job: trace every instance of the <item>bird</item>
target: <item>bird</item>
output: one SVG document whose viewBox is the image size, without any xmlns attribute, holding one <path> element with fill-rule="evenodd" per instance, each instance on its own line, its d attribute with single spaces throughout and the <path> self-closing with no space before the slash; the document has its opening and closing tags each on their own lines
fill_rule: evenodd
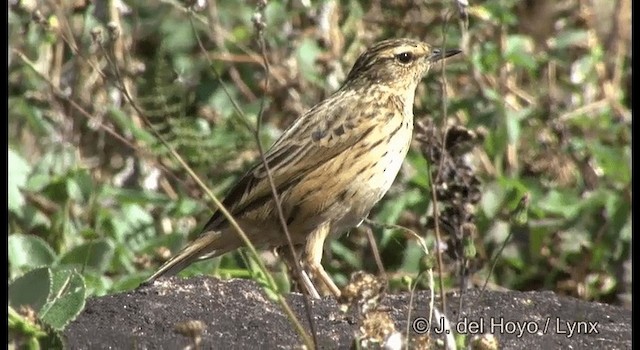
<svg viewBox="0 0 640 350">
<path fill-rule="evenodd" d="M 390 188 L 399 171 L 412 141 L 414 97 L 418 84 L 436 62 L 461 53 L 459 49 L 441 50 L 419 40 L 402 38 L 384 40 L 373 44 L 358 57 L 340 88 L 297 118 L 265 153 L 264 157 L 280 200 L 283 215 L 295 250 L 300 253 L 303 286 L 309 295 L 319 299 L 320 294 L 308 277 L 308 272 L 338 299 L 341 293 L 321 264 L 325 240 L 359 226 Z M 256 247 L 278 249 L 288 247 L 267 175 L 267 169 L 263 161 L 258 161 L 231 188 L 222 202 Z M 224 215 L 218 209 L 203 227 L 201 234 L 166 262 L 142 284 L 147 286 L 160 277 L 174 275 L 194 262 L 218 256 L 244 246 L 243 241 Z M 289 265 L 295 262 L 284 257 Z"/>
</svg>

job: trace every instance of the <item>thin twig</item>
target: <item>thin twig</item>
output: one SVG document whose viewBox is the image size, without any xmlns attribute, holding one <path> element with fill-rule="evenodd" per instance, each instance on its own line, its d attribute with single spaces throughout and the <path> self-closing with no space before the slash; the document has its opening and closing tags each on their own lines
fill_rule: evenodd
<svg viewBox="0 0 640 350">
<path fill-rule="evenodd" d="M 116 88 L 123 93 L 126 99 L 138 114 L 143 121 L 149 128 L 157 139 L 167 148 L 170 153 L 187 172 L 216 205 L 220 211 L 227 219 L 232 227 L 234 228 L 257 261 L 259 267 L 265 276 L 270 289 L 277 290 L 277 285 L 275 281 L 260 258 L 255 247 L 230 213 L 222 204 L 218 198 L 214 195 L 183 159 L 153 127 L 142 111 L 135 102 L 124 85 L 122 81 L 118 81 Z M 302 332 L 303 339 L 307 342 L 306 333 L 295 317 L 295 315 L 283 297 L 279 295 L 279 302 L 298 330 Z M 28 62 L 25 56 L 16 51 L 23 61 Z M 51 86 L 58 89 L 47 79 Z M 65 96 L 60 91 L 60 96 Z M 31 66 L 35 71 L 35 66 Z"/>
<path fill-rule="evenodd" d="M 169 152 L 195 181 L 214 203 L 229 222 L 230 226 L 233 227 L 256 260 L 260 269 L 264 275 L 270 288 L 277 291 L 277 285 L 261 259 L 260 259 L 256 249 L 245 233 L 227 209 L 223 206 L 221 202 L 208 188 L 183 159 L 153 127 L 142 111 L 137 105 L 128 91 L 120 73 L 117 64 L 112 60 L 108 52 L 102 44 L 99 46 L 104 50 L 105 56 L 114 69 L 116 76 L 119 78 L 115 87 L 120 91 L 155 137 L 167 148 Z M 278 301 L 285 312 L 303 338 L 306 344 L 310 344 L 311 341 L 288 304 L 282 295 L 278 294 Z M 58 32 L 60 36 L 69 46 L 73 51 L 81 57 L 106 80 L 106 76 L 96 64 L 82 55 L 77 48 L 62 32 Z M 235 107 L 239 110 L 237 104 L 232 100 Z M 253 130 L 248 122 L 249 129 Z M 199 44 L 203 44 L 198 40 Z"/>
<path fill-rule="evenodd" d="M 290 253 L 293 258 L 293 264 L 296 275 L 301 279 L 304 278 L 302 269 L 300 265 L 300 259 L 295 249 L 282 208 L 280 198 L 260 140 L 260 134 L 266 98 L 266 94 L 262 96 L 259 111 L 257 117 L 257 123 L 255 131 L 255 137 L 259 151 L 260 157 L 266 173 L 269 183 L 283 233 L 285 234 Z M 307 318 L 310 325 L 313 339 L 313 343 L 308 344 L 306 337 L 306 333 L 302 334 L 308 347 L 314 348 L 317 343 L 317 334 L 314 320 L 312 316 L 312 309 L 308 294 L 303 293 L 303 297 Z M 260 48 L 264 66 L 265 78 L 265 91 L 268 91 L 270 71 L 270 67 L 266 52 L 266 46 L 264 41 L 263 30 L 258 30 L 258 43 Z"/>
<path fill-rule="evenodd" d="M 516 207 L 509 215 L 509 219 L 512 224 L 523 225 L 527 220 L 527 213 L 529 205 L 530 198 L 530 194 L 527 192 L 524 193 Z M 482 297 L 487 285 L 490 278 L 497 264 L 497 262 L 503 251 L 510 240 L 514 231 L 509 229 L 509 233 L 502 243 L 501 247 L 497 251 L 495 256 L 492 260 L 492 264 L 490 268 L 487 276 L 481 289 L 479 294 L 476 299 L 476 303 L 480 301 Z"/>
<path fill-rule="evenodd" d="M 438 167 L 437 175 L 435 181 L 431 174 L 431 167 L 428 163 L 427 177 L 428 176 L 430 185 L 434 222 L 434 226 L 436 241 L 436 256 L 438 264 L 439 284 L 439 291 L 442 303 L 442 311 L 445 316 L 447 311 L 446 294 L 444 290 L 443 273 L 443 265 L 444 265 L 441 248 L 440 250 L 442 239 L 439 224 L 439 216 L 438 199 L 436 191 L 436 183 L 442 173 L 442 169 L 444 164 L 444 155 L 446 152 L 446 139 L 448 131 L 447 124 L 447 95 L 446 72 L 446 58 L 441 61 L 442 89 L 442 101 L 443 123 L 444 134 L 442 140 L 442 155 Z M 446 32 L 449 24 L 450 12 L 446 11 L 445 18 L 442 27 L 442 53 L 446 52 Z M 444 337 L 445 347 L 448 347 L 448 338 Z"/>
<path fill-rule="evenodd" d="M 53 94 L 58 98 L 66 102 L 88 120 L 95 120 L 98 119 L 83 107 L 63 92 L 46 76 L 36 68 L 36 64 L 27 58 L 26 55 L 17 49 L 11 50 L 41 79 L 48 84 L 51 89 Z M 123 136 L 110 127 L 102 123 L 100 123 L 96 126 L 101 129 L 138 154 L 144 156 L 153 156 L 153 154 L 146 150 L 133 144 Z M 178 177 L 169 169 L 165 165 L 158 163 L 157 166 L 167 175 L 177 182 L 184 184 L 184 181 Z"/>
<path fill-rule="evenodd" d="M 429 256 L 429 250 L 424 238 L 418 234 L 414 231 L 406 227 L 400 225 L 383 223 L 375 221 L 369 219 L 365 219 L 365 223 L 385 229 L 394 229 L 399 230 L 404 233 L 411 238 L 416 239 L 421 248 L 426 256 Z M 429 266 L 426 271 L 428 278 L 428 288 L 430 292 L 429 319 L 429 323 L 431 324 L 433 315 L 433 311 L 435 305 L 435 301 L 434 278 L 433 269 Z M 414 280 L 418 282 L 423 272 L 420 272 Z M 418 283 L 412 287 L 415 289 Z M 409 306 L 411 308 L 411 301 Z M 408 333 L 407 338 L 408 340 Z"/>
<path fill-rule="evenodd" d="M 207 51 L 198 33 L 193 21 L 194 15 L 191 15 L 189 19 L 192 30 L 197 42 L 200 49 L 204 52 L 210 68 L 214 74 L 225 94 L 229 99 L 233 107 L 244 126 L 254 134 L 255 134 L 255 127 L 247 120 L 245 115 L 235 99 L 233 99 L 231 94 L 226 85 L 222 79 L 220 74 L 217 70 L 212 60 L 207 53 Z"/>
<path fill-rule="evenodd" d="M 222 51 L 222 53 L 228 53 L 222 36 L 216 34 L 220 32 L 221 26 L 219 22 L 219 17 L 216 1 L 207 2 L 209 11 L 207 11 L 207 16 L 211 41 L 212 40 L 216 45 L 218 50 Z M 250 103 L 258 98 L 242 80 L 235 65 L 231 65 L 229 69 L 229 75 L 232 81 L 238 89 Z"/>
<path fill-rule="evenodd" d="M 376 241 L 372 231 L 371 227 L 367 226 L 365 230 L 370 246 L 373 256 L 377 266 L 380 277 L 384 279 L 386 285 L 388 280 L 386 272 L 383 265 L 382 261 Z"/>
<path fill-rule="evenodd" d="M 211 68 L 222 87 L 224 92 L 229 99 L 237 113 L 238 117 L 249 130 L 255 135 L 257 135 L 257 141 L 263 163 L 267 166 L 259 138 L 259 124 L 256 129 L 249 122 L 241 109 L 226 87 L 209 56 L 205 55 L 209 63 Z M 307 347 L 312 348 L 314 343 L 306 332 L 286 301 L 281 293 L 276 293 L 279 302 L 290 320 L 302 338 Z M 273 278 L 264 266 L 264 264 L 257 254 L 257 252 L 245 234 L 242 241 L 246 238 L 250 250 L 252 254 L 257 261 L 260 269 L 267 277 L 270 287 L 276 287 Z M 189 18 L 193 33 L 202 52 L 207 52 L 195 27 L 193 12 L 189 11 L 191 15 Z M 276 200 L 276 205 L 279 206 L 279 200 Z M 223 209 L 217 202 L 219 209 Z M 267 173 L 270 178 L 270 173 L 267 169 Z M 271 288 L 275 291 L 279 290 L 276 288 Z M 226 216 L 225 212 L 222 213 Z"/>
<path fill-rule="evenodd" d="M 259 55 L 246 46 L 236 40 L 235 35 L 220 25 L 216 30 L 215 34 L 221 36 L 226 44 L 231 44 L 243 52 L 249 57 L 256 58 L 256 62 L 261 62 Z M 176 10 L 187 13 L 195 20 L 206 25 L 207 21 L 204 16 L 200 15 L 181 5 L 180 2 L 168 0 L 161 0 L 161 2 L 171 6 Z M 287 80 L 276 72 L 272 72 L 273 76 L 279 83 L 283 83 Z M 203 52 L 207 52 L 207 56 L 211 54 L 206 50 Z"/>
<path fill-rule="evenodd" d="M 406 339 L 405 345 L 405 349 L 408 350 L 410 342 L 410 331 L 412 324 L 411 319 L 412 309 L 414 300 L 416 285 L 417 287 L 419 279 L 421 276 L 422 272 L 420 272 L 413 283 L 409 285 L 410 292 L 410 296 L 407 315 L 407 324 L 405 337 Z M 432 312 L 429 312 L 430 317 L 432 314 Z M 429 327 L 429 331 L 431 331 L 431 327 Z M 430 320 L 428 324 L 431 324 Z"/>
</svg>

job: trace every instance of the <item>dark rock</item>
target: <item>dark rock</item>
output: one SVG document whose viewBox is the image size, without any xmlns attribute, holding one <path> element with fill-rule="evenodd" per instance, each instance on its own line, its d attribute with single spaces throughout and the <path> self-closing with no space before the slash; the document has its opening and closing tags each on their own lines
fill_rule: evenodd
<svg viewBox="0 0 640 350">
<path fill-rule="evenodd" d="M 200 345 L 200 349 L 271 348 L 300 348 L 302 341 L 278 304 L 272 301 L 257 283 L 246 280 L 223 281 L 207 276 L 187 279 L 171 278 L 162 280 L 130 292 L 89 299 L 85 309 L 79 317 L 67 327 L 64 334 L 67 348 L 74 349 L 183 349 L 193 344 L 193 339 L 174 331 L 177 324 L 197 320 L 204 324 Z M 583 301 L 546 292 L 485 291 L 479 300 L 480 291 L 474 290 L 464 293 L 461 318 L 457 318 L 459 297 L 457 293 L 447 295 L 447 314 L 453 326 L 484 320 L 484 331 L 488 333 L 493 330 L 500 349 L 596 349 L 631 349 L 631 310 L 608 305 Z M 359 329 L 358 315 L 342 313 L 333 297 L 310 301 L 319 349 L 350 348 Z M 379 309 L 388 311 L 400 332 L 405 334 L 410 296 L 406 293 L 385 296 Z M 428 317 L 429 303 L 429 291 L 419 291 L 414 296 L 411 318 Z M 308 329 L 308 325 L 303 297 L 297 293 L 286 296 L 293 310 Z M 528 324 L 531 328 L 520 336 L 516 333 L 505 333 L 507 327 Z M 583 334 L 569 335 L 569 325 L 582 325 Z M 500 322 L 506 327 L 500 332 Z M 412 337 L 417 333 L 410 331 Z"/>
</svg>

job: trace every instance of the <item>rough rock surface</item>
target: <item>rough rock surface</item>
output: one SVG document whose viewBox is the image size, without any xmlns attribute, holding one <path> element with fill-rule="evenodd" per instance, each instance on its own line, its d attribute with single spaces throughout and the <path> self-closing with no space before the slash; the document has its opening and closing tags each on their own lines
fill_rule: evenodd
<svg viewBox="0 0 640 350">
<path fill-rule="evenodd" d="M 302 342 L 278 304 L 270 300 L 259 285 L 252 281 L 236 280 L 222 281 L 208 276 L 187 279 L 169 278 L 130 292 L 89 299 L 83 313 L 67 327 L 64 336 L 67 347 L 73 349 L 178 349 L 191 348 L 194 339 L 175 331 L 175 326 L 186 321 L 200 320 L 204 326 L 201 335 L 200 349 L 272 348 L 299 349 Z M 482 324 L 485 333 L 493 332 L 500 349 L 631 349 L 631 310 L 559 296 L 551 292 L 503 292 L 485 291 L 480 300 L 478 290 L 464 293 L 461 316 L 457 318 L 458 295 L 450 294 L 447 299 L 449 320 L 462 331 L 465 324 L 474 327 Z M 361 325 L 358 315 L 341 313 L 337 302 L 331 298 L 310 301 L 318 348 L 329 349 L 350 349 Z M 383 298 L 381 308 L 389 313 L 399 331 L 406 334 L 410 294 L 387 295 Z M 429 308 L 429 292 L 418 292 L 414 295 L 411 316 L 412 323 L 417 317 L 427 317 Z M 308 327 L 303 296 L 291 293 L 287 298 L 292 308 L 302 321 Z M 571 327 L 575 327 L 574 334 L 570 334 Z M 469 339 L 474 335 L 468 329 Z M 411 329 L 411 337 L 417 334 Z"/>
</svg>

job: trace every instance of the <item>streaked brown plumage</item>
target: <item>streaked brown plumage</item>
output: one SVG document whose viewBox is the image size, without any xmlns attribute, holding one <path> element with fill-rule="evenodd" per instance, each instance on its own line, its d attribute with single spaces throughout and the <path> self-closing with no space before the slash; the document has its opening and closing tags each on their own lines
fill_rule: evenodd
<svg viewBox="0 0 640 350">
<path fill-rule="evenodd" d="M 407 153 L 412 136 L 413 122 L 413 102 L 416 87 L 433 62 L 460 53 L 458 49 L 441 52 L 424 43 L 409 39 L 398 39 L 378 42 L 359 57 L 339 90 L 298 118 L 282 135 L 266 153 L 266 158 L 282 203 L 282 207 L 293 242 L 297 248 L 302 248 L 305 267 L 323 282 L 335 296 L 341 293 L 320 265 L 324 242 L 327 236 L 342 233 L 358 225 L 387 191 L 394 180 Z M 284 246 L 287 241 L 280 224 L 263 164 L 259 161 L 230 191 L 223 202 L 256 246 L 273 248 Z M 195 261 L 220 255 L 243 246 L 242 241 L 221 212 L 217 210 L 205 226 L 201 235 L 166 263 L 144 283 L 149 283 L 161 276 L 175 274 Z M 318 297 L 314 285 L 306 284 L 306 291 Z"/>
</svg>

